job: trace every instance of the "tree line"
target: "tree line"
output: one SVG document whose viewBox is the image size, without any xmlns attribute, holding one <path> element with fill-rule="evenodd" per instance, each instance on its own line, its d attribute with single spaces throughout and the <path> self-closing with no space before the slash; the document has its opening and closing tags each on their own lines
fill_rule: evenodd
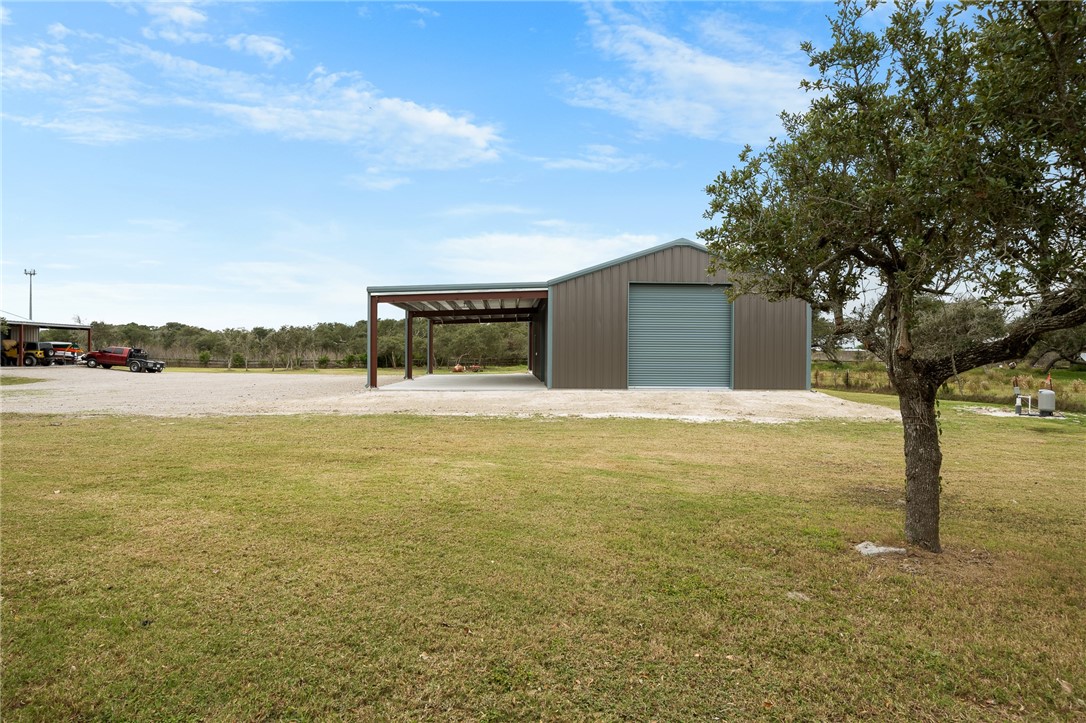
<svg viewBox="0 0 1086 723">
<path fill-rule="evenodd" d="M 985 303 L 979 299 L 947 300 L 928 295 L 918 297 L 914 306 L 915 324 L 914 329 L 917 351 L 929 357 L 945 356 L 951 359 L 953 376 L 964 370 L 956 368 L 953 360 L 971 346 L 1002 337 L 1007 331 L 1009 323 L 1007 311 L 1003 308 Z M 1086 323 L 1078 326 L 1044 333 L 1022 359 L 1046 374 L 1058 364 L 1086 364 L 1082 355 L 1086 353 Z M 821 352 L 832 362 L 840 363 L 839 352 L 844 348 L 853 347 L 858 343 L 854 336 L 840 333 L 832 319 L 816 314 L 812 323 L 812 349 Z"/>
<path fill-rule="evenodd" d="M 90 322 L 93 347 L 126 346 L 142 348 L 154 357 L 182 363 L 236 367 L 304 368 L 317 366 L 362 367 L 367 365 L 367 321 L 361 320 L 352 325 L 335 322 L 324 322 L 308 326 L 233 328 L 213 330 L 178 322 L 155 326 L 134 323 L 114 324 L 102 321 Z M 433 350 L 436 366 L 452 366 L 457 363 L 507 366 L 527 363 L 528 331 L 525 323 L 475 324 L 435 325 Z M 400 367 L 404 365 L 405 320 L 379 319 L 377 323 L 377 365 L 384 367 Z M 413 364 L 419 367 L 426 364 L 427 321 L 414 320 Z M 42 341 L 71 341 L 71 332 L 62 330 L 43 330 Z"/>
</svg>

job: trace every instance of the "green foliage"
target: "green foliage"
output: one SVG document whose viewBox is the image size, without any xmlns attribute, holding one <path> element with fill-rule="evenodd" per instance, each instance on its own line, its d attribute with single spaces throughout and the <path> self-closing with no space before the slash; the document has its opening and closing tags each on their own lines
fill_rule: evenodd
<svg viewBox="0 0 1086 723">
<path fill-rule="evenodd" d="M 200 352 L 199 351 L 198 360 L 201 366 L 207 367 L 212 359 L 212 353 L 208 350 L 204 350 Z"/>
<path fill-rule="evenodd" d="M 812 349 L 820 351 L 833 361 L 837 361 L 837 353 L 840 349 L 843 338 L 838 334 L 834 323 L 822 315 L 815 313 L 812 319 Z"/>
<path fill-rule="evenodd" d="M 324 369 L 328 368 L 330 362 L 330 358 L 326 355 L 321 355 L 317 360 L 316 364 L 319 368 Z"/>
<path fill-rule="evenodd" d="M 913 333 L 915 355 L 925 358 L 955 357 L 971 347 L 1002 336 L 1007 332 L 1004 311 L 975 299 L 945 300 L 934 296 L 922 295 L 916 298 L 914 308 L 915 319 Z"/>
<path fill-rule="evenodd" d="M 876 4 L 844 0 L 831 24 L 834 43 L 826 50 L 803 45 L 818 76 L 802 85 L 814 94 L 807 112 L 781 114 L 785 133 L 757 153 L 748 145 L 735 168 L 721 173 L 707 188 L 711 200 L 705 216 L 718 224 L 698 233 L 711 249 L 713 268 L 729 270 L 734 293 L 759 292 L 773 299 L 799 297 L 833 318 L 837 333 L 850 333 L 887 363 L 888 378 L 901 399 L 906 458 L 906 539 L 928 549 L 939 551 L 939 483 L 942 460 L 934 404 L 938 387 L 953 375 L 985 364 L 1022 357 L 1045 333 L 1086 323 L 1086 73 L 1086 3 L 977 2 L 978 13 L 965 13 L 962 7 L 901 2 L 881 30 L 871 30 L 867 17 Z M 989 338 L 987 317 L 961 300 L 970 296 L 982 298 L 986 305 L 1017 310 L 1005 330 Z M 929 297 L 958 302 L 925 317 Z"/>
<path fill-rule="evenodd" d="M 721 174 L 707 189 L 712 199 L 706 216 L 719 224 L 698 234 L 712 251 L 715 265 L 732 271 L 737 292 L 757 291 L 775 298 L 797 296 L 826 312 L 890 364 L 893 375 L 920 345 L 932 348 L 918 324 L 918 306 L 925 295 L 951 299 L 969 289 L 999 306 L 1023 308 L 1002 338 L 971 343 L 954 354 L 959 370 L 1023 354 L 1042 333 L 1086 321 L 1086 244 L 1083 240 L 1086 193 L 1083 122 L 1086 7 L 1079 3 L 1007 3 L 984 5 L 986 20 L 974 29 L 954 6 L 937 14 L 932 6 L 901 5 L 882 33 L 865 29 L 866 4 L 848 1 L 833 22 L 834 44 L 824 51 L 804 46 L 820 76 L 804 85 L 816 94 L 807 113 L 784 114 L 785 135 L 757 153 L 747 147 L 735 168 Z M 918 372 L 940 383 L 954 372 L 948 354 L 929 360 Z M 1020 90 L 1030 102 L 1008 104 L 1008 96 Z M 1049 43 L 1058 45 L 1049 61 Z"/>
<path fill-rule="evenodd" d="M 1047 358 L 1045 364 L 1046 373 L 1056 364 L 1063 361 L 1073 364 L 1082 364 L 1082 356 L 1086 351 L 1086 323 L 1077 327 L 1055 331 L 1044 335 L 1028 356 L 1037 361 Z"/>
<path fill-rule="evenodd" d="M 235 352 L 231 357 L 230 366 L 232 368 L 246 368 L 246 359 L 244 355 L 239 352 Z"/>
</svg>

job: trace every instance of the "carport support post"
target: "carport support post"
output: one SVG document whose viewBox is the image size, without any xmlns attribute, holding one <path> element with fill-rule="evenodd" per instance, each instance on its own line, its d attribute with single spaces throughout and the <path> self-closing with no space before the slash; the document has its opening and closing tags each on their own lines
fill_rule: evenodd
<svg viewBox="0 0 1086 723">
<path fill-rule="evenodd" d="M 533 372 L 534 350 L 534 322 L 528 321 L 528 358 L 527 363 L 529 372 Z"/>
<path fill-rule="evenodd" d="M 368 387 L 372 389 L 377 389 L 377 383 L 377 314 L 378 300 L 370 294 L 368 306 L 369 307 L 367 325 L 367 363 Z"/>
<path fill-rule="evenodd" d="M 405 373 L 404 378 L 409 380 L 413 378 L 413 322 L 414 318 L 412 312 L 407 311 L 405 321 Z"/>
<path fill-rule="evenodd" d="M 427 356 L 427 374 L 434 374 L 434 357 L 433 352 L 434 330 L 434 323 L 432 319 L 428 319 Z"/>
</svg>

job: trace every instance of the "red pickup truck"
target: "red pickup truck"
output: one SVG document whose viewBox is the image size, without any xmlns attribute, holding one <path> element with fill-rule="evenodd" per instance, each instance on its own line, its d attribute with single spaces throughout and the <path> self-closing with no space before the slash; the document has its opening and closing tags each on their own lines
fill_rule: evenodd
<svg viewBox="0 0 1086 723">
<path fill-rule="evenodd" d="M 90 352 L 83 356 L 89 368 L 101 367 L 107 370 L 114 366 L 127 366 L 131 372 L 161 372 L 166 367 L 165 362 L 147 359 L 147 355 L 142 349 L 125 347 L 108 347 L 104 349 Z"/>
</svg>

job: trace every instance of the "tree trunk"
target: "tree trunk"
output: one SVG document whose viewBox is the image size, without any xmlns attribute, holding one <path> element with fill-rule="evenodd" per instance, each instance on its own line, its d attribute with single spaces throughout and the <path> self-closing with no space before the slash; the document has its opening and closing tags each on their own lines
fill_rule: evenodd
<svg viewBox="0 0 1086 723">
<path fill-rule="evenodd" d="M 898 391 L 904 432 L 904 449 L 906 464 L 906 508 L 905 535 L 908 543 L 936 552 L 941 552 L 939 531 L 940 519 L 941 468 L 942 458 L 935 405 L 937 384 L 919 374 L 911 360 L 899 360 L 895 367 L 894 382 Z"/>
</svg>

